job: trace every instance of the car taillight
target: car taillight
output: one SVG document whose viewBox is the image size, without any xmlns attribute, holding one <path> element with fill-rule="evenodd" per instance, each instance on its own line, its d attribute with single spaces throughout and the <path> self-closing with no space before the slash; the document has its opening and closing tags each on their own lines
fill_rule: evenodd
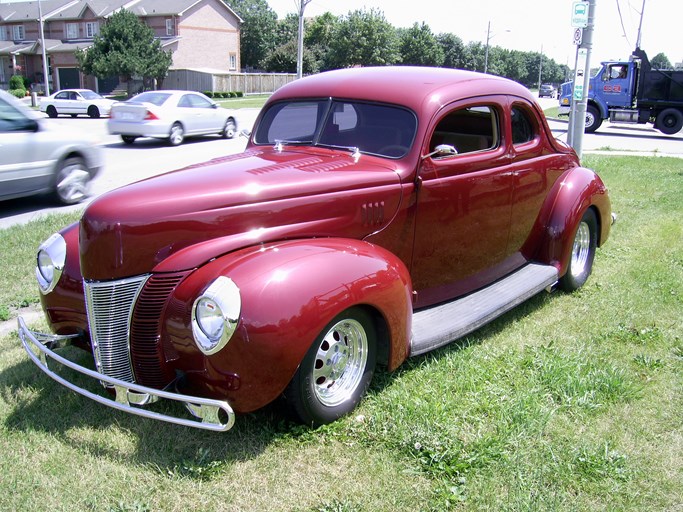
<svg viewBox="0 0 683 512">
<path fill-rule="evenodd" d="M 147 121 L 154 120 L 158 120 L 159 118 L 152 112 L 148 110 L 144 119 Z"/>
</svg>

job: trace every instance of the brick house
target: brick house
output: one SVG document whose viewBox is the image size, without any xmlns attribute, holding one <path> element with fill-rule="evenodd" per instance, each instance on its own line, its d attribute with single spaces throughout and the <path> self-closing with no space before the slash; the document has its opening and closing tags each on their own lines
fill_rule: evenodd
<svg viewBox="0 0 683 512">
<path fill-rule="evenodd" d="M 39 6 L 43 15 L 45 51 L 49 65 L 50 91 L 66 88 L 83 87 L 106 93 L 118 86 L 118 76 L 103 80 L 82 74 L 78 68 L 75 51 L 92 46 L 93 38 L 114 12 L 120 9 L 126 9 L 134 13 L 153 30 L 165 50 L 172 52 L 173 61 L 171 69 L 189 69 L 199 67 L 225 73 L 240 71 L 240 18 L 223 0 L 42 0 L 39 5 L 38 1 L 5 3 L 0 3 L 0 88 L 7 89 L 10 76 L 17 74 L 24 76 L 35 84 L 34 89 L 41 90 L 44 82 L 39 16 Z"/>
</svg>

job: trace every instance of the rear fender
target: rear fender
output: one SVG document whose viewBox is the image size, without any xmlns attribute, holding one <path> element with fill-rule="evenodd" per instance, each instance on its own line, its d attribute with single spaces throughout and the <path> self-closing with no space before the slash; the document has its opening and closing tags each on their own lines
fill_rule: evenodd
<svg viewBox="0 0 683 512">
<path fill-rule="evenodd" d="M 246 412 L 260 408 L 280 395 L 293 376 L 310 346 L 326 325 L 339 313 L 352 306 L 367 307 L 378 320 L 379 333 L 385 332 L 388 345 L 388 368 L 393 369 L 407 357 L 412 320 L 411 285 L 408 271 L 401 261 L 386 250 L 367 242 L 345 239 L 313 239 L 267 244 L 242 250 L 220 257 L 194 272 L 179 287 L 173 295 L 188 307 L 219 276 L 229 277 L 240 289 L 241 313 L 236 332 L 225 348 L 213 355 L 203 356 L 192 342 L 194 357 L 188 352 L 191 347 L 184 339 L 171 339 L 177 350 L 183 351 L 194 369 L 178 367 L 189 373 L 194 371 L 202 386 L 220 395 L 222 390 L 237 412 Z M 224 376 L 236 376 L 228 388 L 220 381 Z M 175 324 L 181 318 L 169 318 L 167 325 Z M 186 309 L 182 323 L 190 322 Z"/>
<path fill-rule="evenodd" d="M 564 275 L 568 267 L 575 233 L 582 216 L 588 208 L 594 208 L 598 222 L 598 247 L 608 239 L 611 223 L 611 206 L 606 186 L 594 171 L 580 166 L 568 171 L 557 181 L 549 194 L 537 219 L 531 235 L 521 250 L 527 259 L 555 266 L 559 272 L 560 276 Z"/>
</svg>

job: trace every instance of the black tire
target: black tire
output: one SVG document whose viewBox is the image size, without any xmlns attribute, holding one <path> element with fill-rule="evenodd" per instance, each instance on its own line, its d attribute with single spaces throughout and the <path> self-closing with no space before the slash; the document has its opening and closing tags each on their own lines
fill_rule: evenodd
<svg viewBox="0 0 683 512">
<path fill-rule="evenodd" d="M 655 128 L 665 134 L 670 135 L 678 133 L 683 127 L 683 113 L 677 109 L 673 108 L 668 108 L 660 112 L 655 121 Z"/>
<path fill-rule="evenodd" d="M 54 194 L 56 199 L 60 204 L 65 205 L 75 204 L 83 200 L 87 195 L 91 177 L 84 160 L 79 157 L 72 157 L 65 160 L 61 165 L 55 176 Z"/>
<path fill-rule="evenodd" d="M 597 236 L 598 228 L 596 215 L 593 210 L 589 208 L 584 214 L 575 231 L 573 239 L 570 261 L 566 273 L 559 279 L 559 284 L 562 289 L 570 292 L 578 289 L 585 284 L 591 273 L 597 245 Z"/>
<path fill-rule="evenodd" d="M 233 139 L 236 134 L 237 128 L 237 124 L 233 118 L 229 118 L 226 123 L 221 133 L 222 137 L 229 139 Z"/>
<path fill-rule="evenodd" d="M 593 133 L 601 126 L 602 122 L 602 118 L 598 109 L 592 105 L 588 105 L 587 107 L 585 119 L 585 133 Z"/>
<path fill-rule="evenodd" d="M 51 105 L 47 107 L 46 112 L 49 118 L 56 118 L 58 115 L 58 113 L 55 107 Z"/>
<path fill-rule="evenodd" d="M 371 317 L 362 309 L 355 307 L 345 311 L 333 319 L 323 330 L 311 346 L 283 395 L 289 407 L 303 424 L 315 427 L 332 422 L 354 410 L 367 389 L 373 377 L 376 362 L 377 344 L 375 328 Z"/>
<path fill-rule="evenodd" d="M 123 142 L 127 145 L 132 145 L 135 141 L 137 137 L 130 135 L 121 135 L 121 138 Z"/>
<path fill-rule="evenodd" d="M 185 137 L 184 133 L 184 129 L 181 123 L 175 122 L 172 126 L 169 135 L 168 140 L 170 145 L 175 146 L 181 145 Z"/>
<path fill-rule="evenodd" d="M 97 106 L 93 105 L 92 105 L 88 107 L 87 113 L 90 118 L 96 119 L 100 117 L 100 112 Z"/>
<path fill-rule="evenodd" d="M 76 118 L 77 116 L 77 114 L 71 114 L 69 115 L 73 118 Z"/>
</svg>

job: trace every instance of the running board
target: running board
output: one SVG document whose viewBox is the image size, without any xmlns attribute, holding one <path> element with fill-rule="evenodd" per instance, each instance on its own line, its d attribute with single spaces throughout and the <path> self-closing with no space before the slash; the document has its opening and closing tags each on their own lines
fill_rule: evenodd
<svg viewBox="0 0 683 512">
<path fill-rule="evenodd" d="M 485 288 L 457 300 L 413 313 L 411 348 L 410 355 L 414 356 L 422 354 L 443 346 L 475 330 L 535 295 L 541 291 L 550 287 L 558 281 L 558 270 L 553 266 L 530 264 Z"/>
</svg>

